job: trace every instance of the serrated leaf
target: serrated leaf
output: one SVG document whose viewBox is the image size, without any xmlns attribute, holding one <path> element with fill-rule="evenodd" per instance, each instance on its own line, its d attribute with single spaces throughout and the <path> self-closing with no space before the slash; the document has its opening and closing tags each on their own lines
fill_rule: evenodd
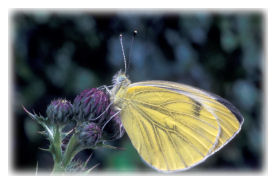
<svg viewBox="0 0 276 184">
<path fill-rule="evenodd" d="M 35 116 L 36 115 L 31 113 L 22 105 L 23 110 L 29 115 L 32 119 L 37 120 Z"/>
<path fill-rule="evenodd" d="M 48 118 L 46 118 L 41 115 L 38 116 L 35 112 L 31 113 L 22 105 L 23 110 L 34 120 L 44 128 L 47 133 L 49 137 L 49 140 L 52 141 L 53 139 L 53 133 L 52 129 L 48 126 L 47 125 Z"/>
</svg>

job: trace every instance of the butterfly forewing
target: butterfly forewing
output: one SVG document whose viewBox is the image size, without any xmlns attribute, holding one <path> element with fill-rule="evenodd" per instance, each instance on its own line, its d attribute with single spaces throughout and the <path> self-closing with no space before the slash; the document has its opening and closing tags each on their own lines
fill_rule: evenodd
<svg viewBox="0 0 276 184">
<path fill-rule="evenodd" d="M 130 86 L 153 86 L 168 89 L 179 93 L 189 97 L 200 103 L 210 112 L 216 117 L 218 122 L 221 129 L 220 137 L 219 138 L 218 143 L 213 151 L 214 152 L 218 151 L 221 148 L 226 144 L 239 132 L 244 120 L 238 109 L 234 106 L 228 101 L 222 98 L 217 95 L 186 85 L 172 82 L 162 81 L 147 81 L 133 84 Z"/>
</svg>

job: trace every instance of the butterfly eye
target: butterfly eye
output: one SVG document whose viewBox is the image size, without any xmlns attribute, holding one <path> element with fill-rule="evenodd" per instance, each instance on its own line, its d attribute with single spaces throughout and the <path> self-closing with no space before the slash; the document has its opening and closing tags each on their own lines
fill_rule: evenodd
<svg viewBox="0 0 276 184">
<path fill-rule="evenodd" d="M 124 81 L 125 79 L 125 77 L 121 76 L 118 77 L 118 82 L 120 83 Z"/>
<path fill-rule="evenodd" d="M 122 82 L 126 81 L 126 77 L 123 75 L 119 75 L 116 79 L 116 83 L 124 83 Z"/>
</svg>

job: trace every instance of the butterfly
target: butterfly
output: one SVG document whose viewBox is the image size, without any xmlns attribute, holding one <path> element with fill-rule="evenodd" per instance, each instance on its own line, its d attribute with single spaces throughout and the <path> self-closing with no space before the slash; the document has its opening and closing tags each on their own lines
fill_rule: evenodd
<svg viewBox="0 0 276 184">
<path fill-rule="evenodd" d="M 120 35 L 120 41 L 123 53 L 125 65 L 125 72 L 120 71 L 113 77 L 113 87 L 110 91 L 110 98 L 114 108 L 118 110 L 123 126 L 133 145 L 141 157 L 148 165 L 157 170 L 167 172 L 187 170 L 201 163 L 225 146 L 241 129 L 244 119 L 238 109 L 228 101 L 216 95 L 191 86 L 173 82 L 163 81 L 148 81 L 133 83 L 129 80 L 126 74 L 127 64 L 124 53 L 122 41 L 122 35 Z"/>
</svg>

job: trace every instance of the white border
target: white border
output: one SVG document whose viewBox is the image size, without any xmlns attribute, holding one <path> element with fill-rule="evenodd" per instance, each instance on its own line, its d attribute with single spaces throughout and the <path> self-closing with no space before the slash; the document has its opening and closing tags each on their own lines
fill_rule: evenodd
<svg viewBox="0 0 276 184">
<path fill-rule="evenodd" d="M 1 179 L 4 183 L 8 181 L 11 183 L 24 183 L 25 181 L 29 183 L 56 183 L 60 182 L 65 183 L 100 183 L 128 183 L 132 182 L 161 183 L 213 183 L 243 183 L 241 182 L 272 183 L 275 179 L 275 162 L 276 148 L 275 144 L 276 136 L 275 129 L 276 131 L 275 115 L 274 117 L 276 86 L 274 80 L 276 79 L 275 64 L 276 60 L 275 55 L 275 36 L 276 32 L 275 21 L 275 11 L 273 1 L 256 1 L 252 0 L 244 1 L 237 0 L 227 1 L 216 0 L 200 1 L 196 0 L 190 1 L 182 1 L 182 3 L 172 0 L 163 2 L 147 1 L 142 0 L 138 1 L 123 1 L 119 0 L 107 2 L 103 0 L 99 1 L 53 1 L 49 0 L 45 1 L 27 1 L 29 0 L 19 1 L 10 0 L 10 1 L 1 3 L 0 19 L 1 25 L 1 63 L 0 61 L 1 75 L 1 86 L 5 86 L 5 89 L 1 89 L 1 120 L 2 130 L 0 135 L 2 141 L 0 155 L 1 170 L 0 171 L 1 175 L 8 176 L 8 156 L 9 152 L 4 148 L 8 149 L 8 130 L 7 132 L 9 119 L 8 114 L 8 98 L 9 92 L 8 90 L 10 83 L 8 72 L 8 48 L 9 44 L 8 39 L 8 8 L 62 8 L 66 7 L 69 8 L 87 8 L 91 7 L 96 8 L 124 8 L 128 7 L 139 8 L 170 8 L 174 7 L 181 8 L 213 8 L 232 8 L 236 9 L 243 8 L 268 8 L 268 36 L 267 40 L 268 44 L 268 61 L 270 61 L 268 65 L 268 80 L 267 84 L 268 88 L 268 122 L 270 122 L 268 126 L 268 145 L 269 149 L 268 156 L 268 173 L 269 177 L 234 177 L 230 176 L 226 177 L 220 176 L 202 177 L 198 176 L 188 177 L 153 177 L 129 176 L 117 177 L 113 176 L 107 177 L 37 177 L 1 177 Z M 82 2 L 90 2 L 88 4 Z M 267 116 L 266 112 L 263 116 Z"/>
</svg>

